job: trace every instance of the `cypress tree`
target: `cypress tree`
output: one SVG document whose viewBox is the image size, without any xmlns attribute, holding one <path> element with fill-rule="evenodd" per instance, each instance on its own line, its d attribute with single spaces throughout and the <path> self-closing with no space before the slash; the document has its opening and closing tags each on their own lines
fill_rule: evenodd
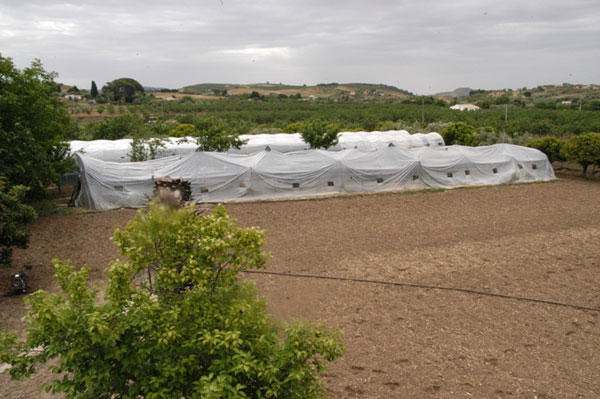
<svg viewBox="0 0 600 399">
<path fill-rule="evenodd" d="M 98 94 L 98 90 L 95 82 L 93 80 L 91 83 L 91 87 L 90 94 L 92 98 L 95 98 Z"/>
</svg>

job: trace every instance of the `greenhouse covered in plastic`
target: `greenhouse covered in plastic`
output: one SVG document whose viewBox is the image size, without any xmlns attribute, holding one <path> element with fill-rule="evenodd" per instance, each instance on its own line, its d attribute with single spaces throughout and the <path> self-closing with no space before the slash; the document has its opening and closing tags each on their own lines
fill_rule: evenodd
<svg viewBox="0 0 600 399">
<path fill-rule="evenodd" d="M 395 191 L 431 188 L 444 188 L 551 180 L 555 178 L 552 167 L 545 154 L 535 149 L 507 144 L 497 144 L 491 146 L 477 147 L 451 146 L 403 148 L 394 145 L 365 151 L 357 148 L 336 151 L 310 150 L 282 153 L 274 150 L 257 152 L 252 154 L 232 154 L 196 151 L 184 156 L 175 156 L 142 162 L 128 163 L 106 162 L 85 154 L 76 154 L 80 169 L 81 186 L 75 204 L 97 210 L 143 206 L 149 201 L 153 190 L 154 179 L 168 177 L 184 179 L 190 181 L 194 200 L 202 202 L 303 197 L 347 193 Z"/>
<path fill-rule="evenodd" d="M 401 148 L 415 148 L 429 146 L 436 147 L 445 145 L 442 137 L 437 133 L 419 133 L 411 134 L 404 130 L 397 131 L 373 132 L 342 132 L 338 134 L 338 144 L 328 149 L 333 151 L 347 149 L 371 150 L 386 147 L 391 144 Z M 305 143 L 300 134 L 277 133 L 273 134 L 241 135 L 240 139 L 246 142 L 240 149 L 231 148 L 227 153 L 249 154 L 270 149 L 283 153 L 305 150 L 309 150 L 309 145 Z M 119 162 L 130 162 L 131 139 L 122 139 L 118 140 L 70 141 L 71 153 L 82 153 L 104 161 Z M 195 151 L 199 146 L 190 138 L 172 138 L 164 139 L 165 148 L 159 151 L 157 158 L 179 155 L 187 155 Z"/>
</svg>

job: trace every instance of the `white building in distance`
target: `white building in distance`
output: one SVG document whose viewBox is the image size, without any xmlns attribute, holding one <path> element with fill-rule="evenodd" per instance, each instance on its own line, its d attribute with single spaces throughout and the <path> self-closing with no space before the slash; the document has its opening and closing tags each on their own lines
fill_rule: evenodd
<svg viewBox="0 0 600 399">
<path fill-rule="evenodd" d="M 464 110 L 471 111 L 475 111 L 480 109 L 481 108 L 473 104 L 457 104 L 452 106 L 451 105 L 450 109 L 464 111 Z"/>
</svg>

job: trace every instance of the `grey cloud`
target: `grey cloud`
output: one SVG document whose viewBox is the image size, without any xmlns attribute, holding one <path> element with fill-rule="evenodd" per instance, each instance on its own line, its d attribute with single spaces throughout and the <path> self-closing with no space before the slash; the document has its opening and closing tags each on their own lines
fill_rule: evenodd
<svg viewBox="0 0 600 399">
<path fill-rule="evenodd" d="M 296 1 L 290 0 L 268 1 L 219 0 L 209 1 L 89 1 L 69 2 L 49 1 L 0 1 L 0 39 L 3 55 L 12 57 L 22 67 L 35 58 L 41 58 L 47 68 L 59 72 L 61 81 L 87 87 L 92 79 L 100 84 L 121 76 L 132 76 L 147 85 L 175 87 L 202 82 L 247 82 L 268 81 L 296 84 L 330 81 L 387 83 L 423 94 L 466 85 L 483 88 L 515 87 L 568 81 L 590 83 L 596 78 L 595 67 L 600 54 L 600 2 L 584 0 L 565 1 L 467 0 L 445 1 Z"/>
</svg>

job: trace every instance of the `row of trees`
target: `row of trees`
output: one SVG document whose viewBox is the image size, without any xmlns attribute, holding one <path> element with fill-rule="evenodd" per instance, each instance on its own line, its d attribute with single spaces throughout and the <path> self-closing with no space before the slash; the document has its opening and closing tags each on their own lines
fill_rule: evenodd
<svg viewBox="0 0 600 399">
<path fill-rule="evenodd" d="M 268 101 L 248 101 L 235 98 L 226 98 L 218 100 L 199 100 L 183 97 L 175 101 L 166 102 L 146 95 L 142 98 L 143 102 L 126 106 L 130 113 L 142 115 L 145 119 L 155 116 L 165 119 L 176 119 L 182 122 L 191 114 L 209 114 L 223 120 L 230 126 L 245 126 L 246 133 L 257 128 L 275 128 L 283 130 L 290 124 L 317 119 L 338 125 L 343 130 L 349 131 L 356 130 L 373 131 L 382 123 L 392 123 L 410 129 L 419 129 L 423 131 L 444 123 L 464 122 L 478 128 L 490 126 L 497 131 L 503 131 L 510 135 L 551 135 L 559 137 L 600 131 L 600 121 L 598 111 L 590 111 L 509 108 L 507 121 L 504 109 L 490 109 L 473 112 L 454 111 L 445 106 L 430 104 L 423 107 L 419 104 L 404 104 L 392 101 L 348 102 L 336 102 L 326 101 L 320 102 L 279 100 L 275 98 Z"/>
<path fill-rule="evenodd" d="M 551 162 L 562 162 L 567 161 L 580 164 L 582 168 L 582 175 L 587 177 L 589 166 L 600 167 L 600 134 L 594 133 L 588 133 L 578 136 L 576 136 L 568 140 L 562 140 L 552 137 L 548 137 L 530 140 L 526 145 L 538 149 L 546 154 Z"/>
</svg>

